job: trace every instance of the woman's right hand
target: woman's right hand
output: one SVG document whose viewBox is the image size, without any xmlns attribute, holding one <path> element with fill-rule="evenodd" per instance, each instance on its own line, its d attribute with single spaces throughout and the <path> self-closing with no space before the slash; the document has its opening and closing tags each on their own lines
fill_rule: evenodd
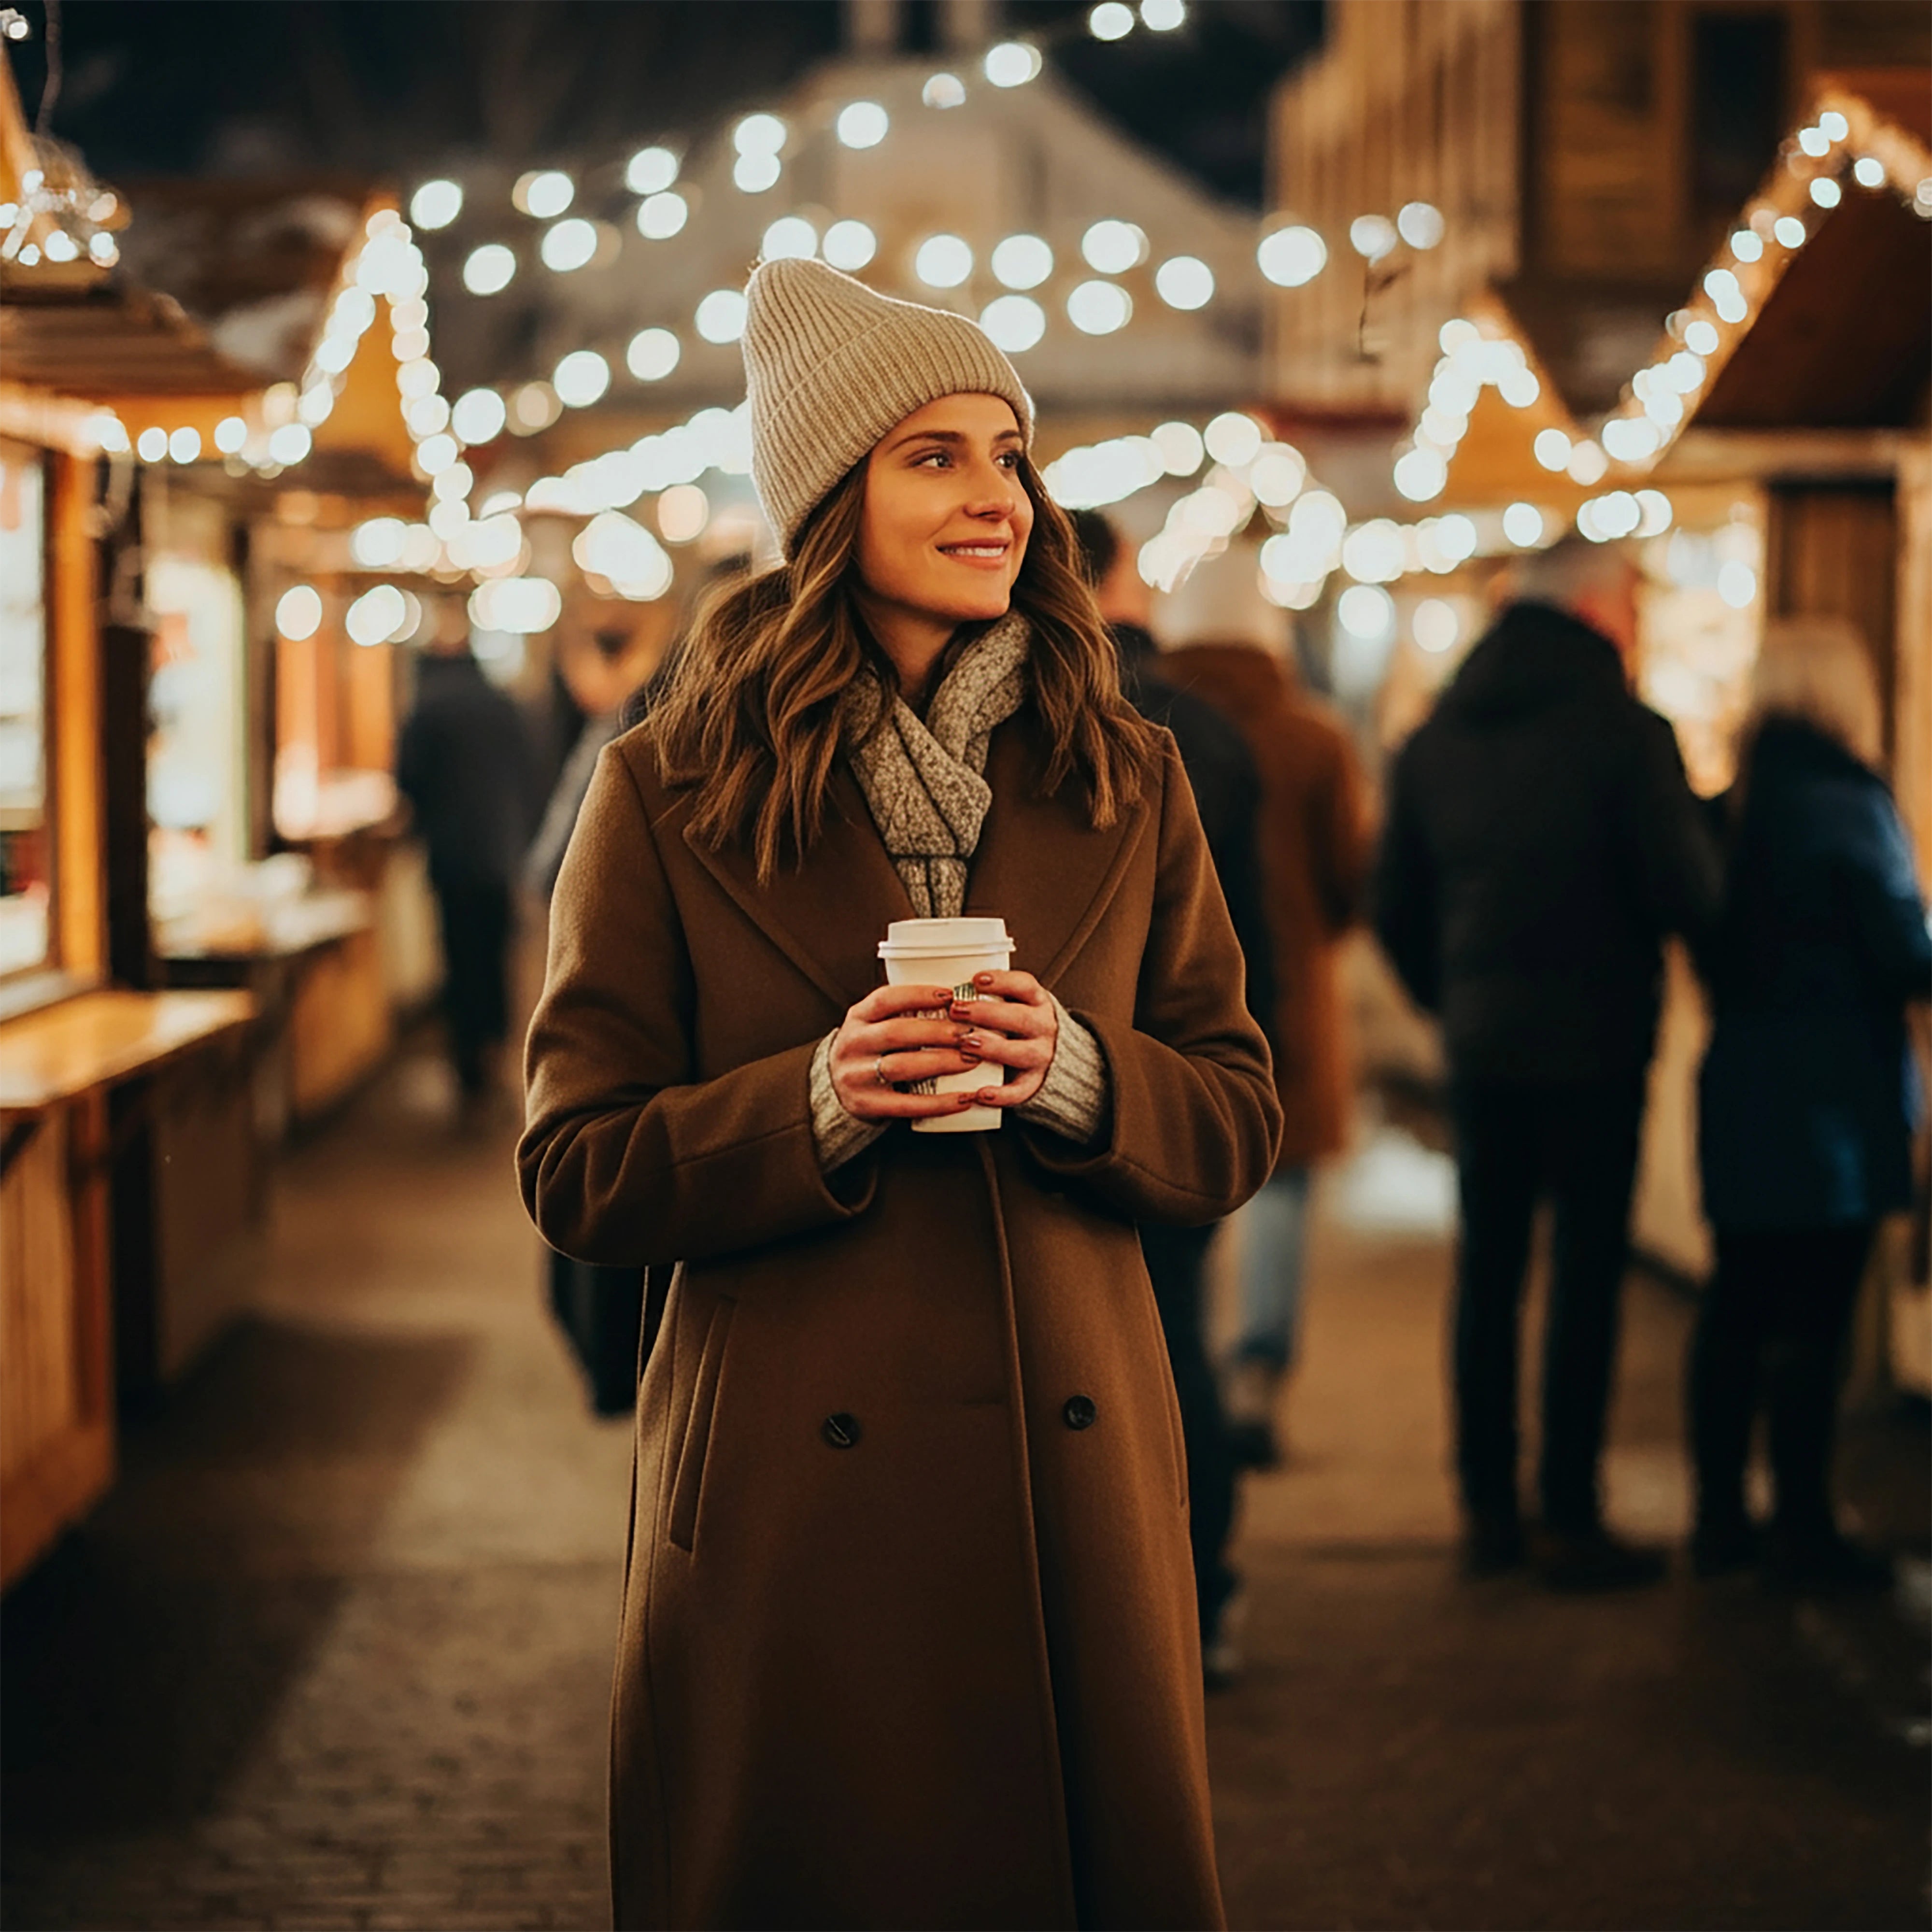
<svg viewBox="0 0 1932 1932">
<path fill-rule="evenodd" d="M 898 1090 L 901 1085 L 978 1067 L 982 1063 L 973 1028 L 948 1018 L 954 988 L 890 984 L 878 988 L 849 1009 L 831 1046 L 829 1070 L 837 1096 L 848 1113 L 861 1120 L 884 1121 L 924 1118 L 958 1112 L 976 1102 L 975 1091 L 926 1095 Z"/>
</svg>

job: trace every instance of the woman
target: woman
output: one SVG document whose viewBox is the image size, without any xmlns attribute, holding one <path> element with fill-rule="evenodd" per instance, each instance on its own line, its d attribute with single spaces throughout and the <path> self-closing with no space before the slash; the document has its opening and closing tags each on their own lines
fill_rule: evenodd
<svg viewBox="0 0 1932 1932">
<path fill-rule="evenodd" d="M 1743 1492 L 1752 1422 L 1762 1392 L 1776 1498 L 1767 1558 L 1774 1574 L 1798 1586 L 1882 1586 L 1890 1566 L 1838 1534 L 1829 1495 L 1840 1361 L 1877 1220 L 1910 1202 L 1910 1143 L 1919 1105 L 1904 1027 L 1906 1004 L 1932 993 L 1932 945 L 1904 830 L 1882 778 L 1878 698 L 1869 659 L 1858 636 L 1842 622 L 1813 618 L 1773 627 L 1758 664 L 1755 722 L 1733 792 L 1724 910 L 1708 965 L 1714 1027 L 1702 1071 L 1700 1148 L 1706 1212 L 1714 1227 L 1718 1262 L 1693 1340 L 1689 1391 L 1698 1496 L 1693 1564 L 1705 1575 L 1744 1567 L 1760 1552 Z"/>
<path fill-rule="evenodd" d="M 604 753 L 556 889 L 547 987 L 531 1029 L 523 1190 L 545 1238 L 586 1259 L 676 1266 L 640 1396 L 634 1515 L 613 1728 L 613 1886 L 622 1926 L 1218 1925 L 1182 1467 L 1170 1379 L 1132 1224 L 1225 1214 L 1265 1178 L 1279 1124 L 1264 1042 L 1243 1006 L 1240 958 L 1172 745 L 1128 711 L 1066 526 L 1026 456 L 1031 408 L 1011 365 L 963 319 L 883 298 L 816 263 L 778 262 L 753 275 L 744 340 L 757 485 L 788 562 L 711 604 L 652 716 Z M 973 1000 L 941 987 L 879 986 L 876 947 L 890 920 L 968 912 L 1004 916 L 1022 970 L 979 976 Z M 1000 1132 L 915 1136 L 907 1124 L 975 1102 L 1006 1110 Z M 988 1084 L 956 1096 L 908 1090 L 976 1065 Z"/>
</svg>

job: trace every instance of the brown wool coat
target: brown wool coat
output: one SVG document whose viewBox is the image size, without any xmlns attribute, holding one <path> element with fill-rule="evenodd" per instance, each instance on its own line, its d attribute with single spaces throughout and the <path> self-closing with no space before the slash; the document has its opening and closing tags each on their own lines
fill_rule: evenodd
<svg viewBox="0 0 1932 1932">
<path fill-rule="evenodd" d="M 1306 696 L 1269 652 L 1250 646 L 1197 645 L 1163 653 L 1157 662 L 1161 675 L 1216 704 L 1242 730 L 1254 757 L 1262 786 L 1258 848 L 1276 967 L 1275 1078 L 1286 1121 L 1278 1161 L 1282 1168 L 1303 1167 L 1341 1149 L 1347 1138 L 1352 1078 L 1336 966 L 1336 942 L 1360 916 L 1372 848 L 1358 761 L 1345 728 L 1328 709 Z"/>
<path fill-rule="evenodd" d="M 987 770 L 994 795 L 972 869 L 966 911 L 1002 914 L 1031 969 L 1096 1035 L 1112 1070 L 1112 1117 L 1101 1144 L 1084 1150 L 1010 1120 L 994 1133 L 928 1137 L 897 1127 L 827 1182 L 814 1157 L 807 1075 L 814 1045 L 879 979 L 875 941 L 910 908 L 849 772 L 838 772 L 827 831 L 805 865 L 760 888 L 746 856 L 703 851 L 686 835 L 688 803 L 661 784 L 646 723 L 604 753 L 556 892 L 547 986 L 530 1034 L 528 1124 L 518 1154 L 524 1197 L 547 1239 L 586 1260 L 680 1264 L 639 1399 L 633 1520 L 614 1714 L 610 1830 L 620 1927 L 1194 1927 L 1222 1923 L 1208 1808 L 1200 1675 L 1178 1413 L 1133 1220 L 1205 1222 L 1228 1213 L 1265 1179 L 1280 1124 L 1264 1042 L 1243 1007 L 1240 957 L 1172 742 L 1142 802 L 1097 832 L 1072 798 L 1037 798 L 1040 734 L 1026 709 L 994 733 Z"/>
</svg>

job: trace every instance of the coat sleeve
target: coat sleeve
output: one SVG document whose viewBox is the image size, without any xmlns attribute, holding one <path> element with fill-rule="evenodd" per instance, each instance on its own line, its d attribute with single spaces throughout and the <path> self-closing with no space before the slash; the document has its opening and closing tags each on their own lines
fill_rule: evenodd
<svg viewBox="0 0 1932 1932">
<path fill-rule="evenodd" d="M 1876 998 L 1882 1002 L 1923 1000 L 1932 997 L 1932 940 L 1906 833 L 1891 798 L 1876 785 L 1860 786 L 1846 800 L 1840 816 L 1844 830 L 1838 873 L 1838 885 L 1864 974 Z"/>
<path fill-rule="evenodd" d="M 1031 1125 L 1020 1124 L 1028 1155 L 1048 1181 L 1080 1184 L 1126 1219 L 1194 1226 L 1227 1215 L 1257 1190 L 1270 1173 L 1282 1125 L 1266 1040 L 1244 1003 L 1243 958 L 1216 876 L 1191 789 L 1170 742 L 1162 792 L 1154 902 L 1132 1022 L 1075 1007 L 1074 1012 L 1096 1040 L 1107 1064 L 1111 1105 L 1098 1142 L 1082 1148 Z"/>
<path fill-rule="evenodd" d="M 1630 795 L 1629 838 L 1632 860 L 1647 916 L 1655 932 L 1680 935 L 1700 959 L 1707 957 L 1715 927 L 1720 900 L 1720 856 L 1706 812 L 1690 788 L 1674 730 L 1665 719 L 1645 708 L 1640 713 L 1635 780 Z"/>
<path fill-rule="evenodd" d="M 1371 896 L 1373 922 L 1378 939 L 1410 996 L 1423 1010 L 1433 1013 L 1439 1010 L 1441 989 L 1441 952 L 1436 863 L 1421 826 L 1414 797 L 1413 740 L 1398 754 L 1390 772 L 1388 808 L 1377 856 Z"/>
<path fill-rule="evenodd" d="M 692 1036 L 696 989 L 681 923 L 643 799 L 620 749 L 602 753 L 553 898 L 546 986 L 532 1021 L 526 1055 L 526 1124 L 517 1152 L 522 1197 L 542 1235 L 554 1247 L 584 1261 L 616 1265 L 662 1264 L 746 1249 L 853 1218 L 868 1203 L 874 1164 L 851 1162 L 829 1183 L 816 1152 L 811 1121 L 809 1068 L 818 1037 L 705 1081 L 695 1079 Z"/>
</svg>

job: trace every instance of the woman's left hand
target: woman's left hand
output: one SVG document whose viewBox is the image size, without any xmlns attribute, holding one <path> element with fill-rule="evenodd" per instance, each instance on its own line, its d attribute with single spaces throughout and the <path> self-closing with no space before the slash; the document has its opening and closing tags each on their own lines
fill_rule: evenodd
<svg viewBox="0 0 1932 1932">
<path fill-rule="evenodd" d="M 980 1105 L 1010 1108 L 1023 1104 L 1038 1094 L 1054 1058 L 1058 1035 L 1058 1010 L 1050 995 L 1031 974 L 1004 970 L 976 974 L 973 981 L 979 992 L 970 1000 L 954 1000 L 949 1016 L 954 1022 L 973 1026 L 981 1060 L 1010 1070 L 1006 1084 L 982 1088 L 975 1096 Z"/>
</svg>

